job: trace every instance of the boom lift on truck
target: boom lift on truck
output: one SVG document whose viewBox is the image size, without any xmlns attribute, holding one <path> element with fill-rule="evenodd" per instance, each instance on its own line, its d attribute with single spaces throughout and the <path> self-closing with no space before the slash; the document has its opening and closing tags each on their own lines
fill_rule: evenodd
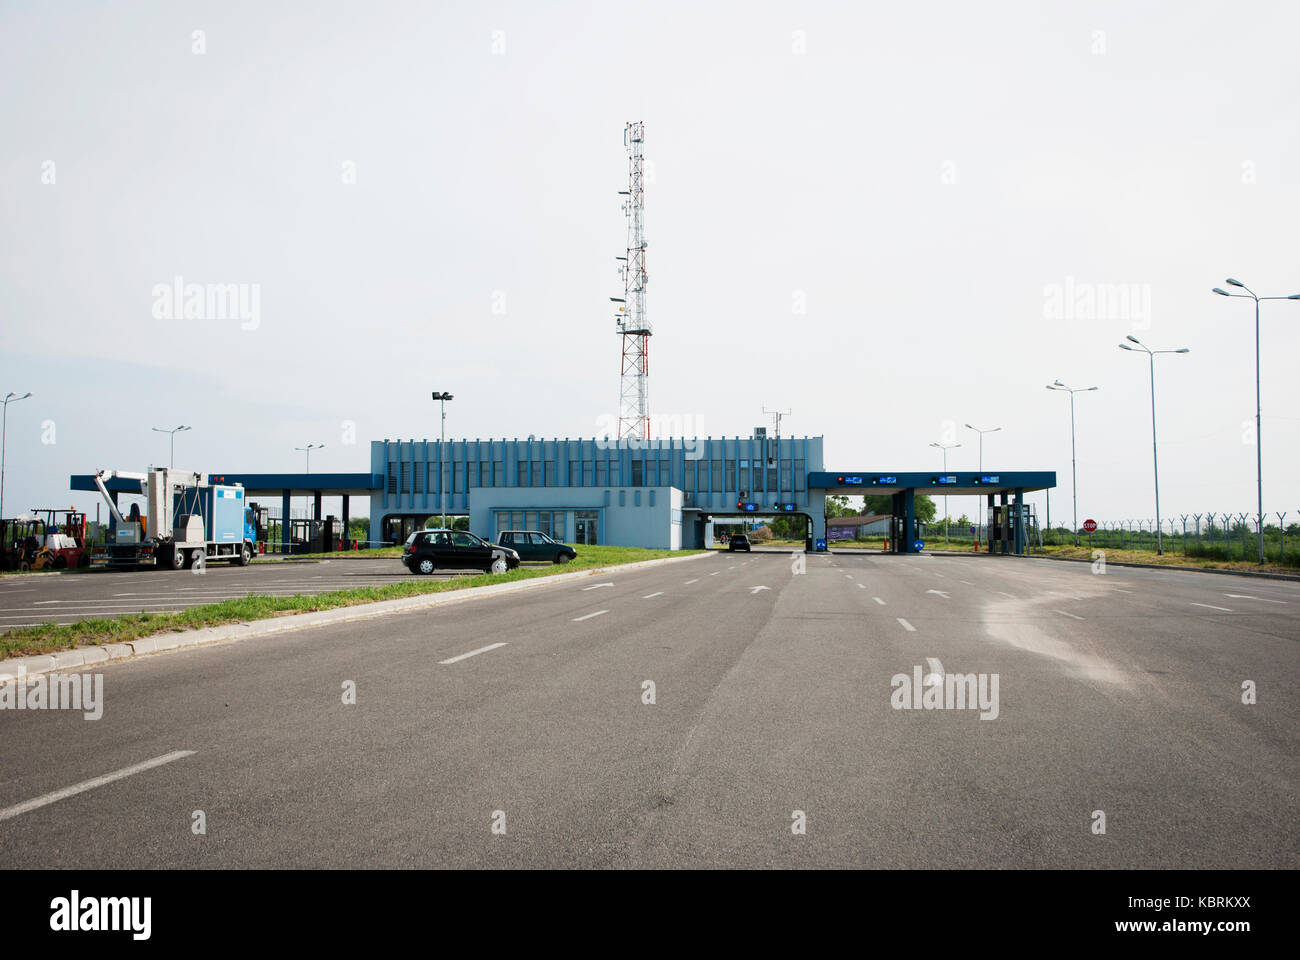
<svg viewBox="0 0 1300 960">
<path fill-rule="evenodd" d="M 110 568 L 152 566 L 178 570 L 216 559 L 242 566 L 252 561 L 258 539 L 253 505 L 246 503 L 242 485 L 214 484 L 204 480 L 201 474 L 160 467 L 143 474 L 120 471 L 97 471 L 94 481 L 109 507 L 111 518 L 106 544 L 93 555 L 91 565 Z M 137 480 L 147 503 L 143 517 L 133 510 L 129 519 L 123 516 L 104 483 L 107 478 Z"/>
</svg>

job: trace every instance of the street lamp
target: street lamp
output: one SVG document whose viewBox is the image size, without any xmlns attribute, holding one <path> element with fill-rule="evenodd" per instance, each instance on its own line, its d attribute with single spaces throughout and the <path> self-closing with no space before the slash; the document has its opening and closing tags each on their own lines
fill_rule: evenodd
<svg viewBox="0 0 1300 960">
<path fill-rule="evenodd" d="M 1098 390 L 1098 387 L 1094 386 L 1087 388 L 1070 388 L 1057 379 L 1052 385 L 1048 385 L 1047 389 L 1055 391 L 1062 391 L 1070 393 L 1071 421 L 1072 469 L 1073 523 L 1073 537 L 1075 546 L 1079 546 L 1078 535 L 1077 504 L 1077 468 L 1075 438 L 1075 413 L 1074 394 L 1078 392 L 1089 392 Z"/>
<path fill-rule="evenodd" d="M 297 451 L 305 452 L 306 456 L 306 472 L 310 474 L 310 452 L 314 449 L 318 449 L 322 448 L 326 445 L 322 443 L 310 443 L 304 447 L 293 448 Z M 304 512 L 309 512 L 306 507 Z"/>
<path fill-rule="evenodd" d="M 968 423 L 964 425 L 979 434 L 979 465 L 978 470 L 982 474 L 982 442 L 984 434 L 1001 431 L 1001 427 L 982 429 L 976 427 Z M 983 504 L 977 496 L 977 504 L 979 504 L 977 511 L 977 525 L 976 523 L 977 536 L 976 543 L 979 544 L 978 532 L 981 526 L 979 522 L 979 516 L 983 509 Z"/>
<path fill-rule="evenodd" d="M 943 450 L 943 470 L 946 475 L 946 453 L 948 449 L 957 448 L 962 444 L 954 442 L 948 443 L 930 442 L 929 446 Z M 945 542 L 947 545 L 949 538 L 949 529 L 948 500 L 946 492 L 944 498 L 945 522 Z"/>
<path fill-rule="evenodd" d="M 1257 451 L 1257 487 L 1259 523 L 1258 560 L 1259 564 L 1264 564 L 1264 547 L 1262 493 L 1262 420 L 1260 378 L 1260 321 L 1259 304 L 1261 300 L 1278 300 L 1283 299 L 1300 300 L 1300 293 L 1282 297 L 1260 297 L 1239 281 L 1229 277 L 1226 281 L 1229 285 L 1243 289 L 1246 293 L 1232 293 L 1217 287 L 1212 289 L 1214 293 L 1227 297 L 1251 297 L 1255 302 L 1256 366 L 1257 421 L 1256 443 Z"/>
<path fill-rule="evenodd" d="M 445 489 L 446 485 L 443 470 L 443 451 L 445 444 L 445 422 L 446 418 L 445 403 L 454 399 L 453 395 L 448 392 L 442 392 L 434 391 L 431 398 L 440 402 L 441 422 L 438 466 L 439 494 L 440 507 L 442 512 L 442 527 L 446 529 L 445 498 Z"/>
<path fill-rule="evenodd" d="M 169 430 L 155 427 L 151 428 L 153 431 L 162 433 L 169 434 L 170 444 L 170 454 L 169 467 L 174 467 L 174 435 L 178 432 L 187 431 L 192 429 L 190 426 L 182 425 Z"/>
<path fill-rule="evenodd" d="M 1130 343 L 1120 343 L 1119 347 L 1127 351 L 1138 352 L 1137 348 L 1147 353 L 1149 357 L 1152 415 L 1153 447 L 1153 458 L 1155 493 L 1157 537 L 1157 554 L 1162 555 L 1162 533 L 1160 527 L 1160 518 L 1158 476 L 1158 460 L 1154 385 L 1154 356 L 1158 354 L 1167 354 L 1171 353 L 1184 354 L 1189 353 L 1188 347 L 1170 350 L 1152 350 L 1130 334 L 1125 338 Z M 1261 563 L 1262 561 L 1262 540 L 1261 542 Z"/>
<path fill-rule="evenodd" d="M 0 517 L 3 517 L 3 489 L 4 483 L 5 445 L 7 437 L 7 407 L 10 402 L 15 402 L 32 397 L 31 391 L 21 396 L 12 391 L 3 398 L 3 413 L 0 417 Z"/>
</svg>

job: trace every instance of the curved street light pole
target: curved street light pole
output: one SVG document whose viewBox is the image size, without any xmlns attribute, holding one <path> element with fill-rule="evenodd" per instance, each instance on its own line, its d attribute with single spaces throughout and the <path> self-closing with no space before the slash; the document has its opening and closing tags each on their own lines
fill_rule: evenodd
<svg viewBox="0 0 1300 960">
<path fill-rule="evenodd" d="M 1073 520 L 1073 536 L 1074 546 L 1079 546 L 1077 511 L 1077 467 L 1075 439 L 1075 410 L 1074 395 L 1078 392 L 1089 392 L 1099 390 L 1096 386 L 1085 388 L 1069 388 L 1058 379 L 1045 388 L 1055 391 L 1069 392 L 1070 398 L 1071 422 Z"/>
<path fill-rule="evenodd" d="M 15 402 L 32 397 L 32 393 L 30 391 L 21 396 L 12 391 L 3 398 L 3 412 L 0 416 L 0 517 L 3 517 L 3 497 L 5 466 L 5 450 L 7 439 L 7 407 L 11 402 Z"/>
<path fill-rule="evenodd" d="M 1137 348 L 1147 353 L 1149 358 L 1153 445 L 1153 458 L 1156 514 L 1156 531 L 1157 555 L 1163 555 L 1160 517 L 1158 473 L 1158 457 L 1154 384 L 1154 356 L 1158 354 L 1185 354 L 1190 352 L 1188 348 L 1152 350 L 1130 334 L 1126 339 L 1130 343 L 1120 343 L 1119 347 L 1127 351 L 1138 352 Z"/>
<path fill-rule="evenodd" d="M 931 442 L 929 446 L 941 449 L 943 452 L 943 470 L 945 475 L 947 470 L 946 463 L 946 453 L 948 449 L 960 447 L 960 443 L 953 442 L 947 443 Z M 945 545 L 949 540 L 949 531 L 948 498 L 946 492 L 944 498 L 945 522 Z"/>
<path fill-rule="evenodd" d="M 1245 294 L 1233 293 L 1217 287 L 1212 289 L 1214 293 L 1227 297 L 1248 297 L 1255 300 L 1256 381 L 1257 409 L 1257 427 L 1255 440 L 1257 451 L 1257 491 L 1259 524 L 1258 545 L 1258 564 L 1264 564 L 1264 544 L 1262 494 L 1262 413 L 1260 379 L 1260 316 L 1259 305 L 1262 300 L 1279 300 L 1283 299 L 1300 300 L 1300 294 L 1277 297 L 1260 297 L 1239 281 L 1233 278 L 1227 278 L 1226 282 L 1230 285 L 1245 290 Z"/>
<path fill-rule="evenodd" d="M 152 431 L 169 434 L 170 446 L 169 467 L 174 467 L 174 435 L 178 432 L 187 431 L 193 429 L 185 424 L 172 429 L 168 429 L 153 427 Z"/>
<path fill-rule="evenodd" d="M 979 434 L 979 464 L 978 469 L 982 474 L 982 442 L 984 434 L 1001 431 L 1001 427 L 982 429 L 976 427 L 966 422 L 965 426 Z M 980 522 L 979 513 L 984 510 L 984 505 L 981 498 L 977 498 L 980 508 L 977 512 L 976 537 L 976 543 L 979 544 L 979 531 L 982 525 Z"/>
</svg>

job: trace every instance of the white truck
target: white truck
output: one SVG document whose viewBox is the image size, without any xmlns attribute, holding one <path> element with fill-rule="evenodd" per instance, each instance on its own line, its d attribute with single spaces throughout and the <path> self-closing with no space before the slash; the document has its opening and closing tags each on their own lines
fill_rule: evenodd
<svg viewBox="0 0 1300 960">
<path fill-rule="evenodd" d="M 94 480 L 109 507 L 111 519 L 106 543 L 97 549 L 91 560 L 92 567 L 113 568 L 152 566 L 168 569 L 181 569 L 212 560 L 228 561 L 241 566 L 251 562 L 256 547 L 257 531 L 252 505 L 246 503 L 243 486 L 214 484 L 204 481 L 201 474 L 169 468 L 152 468 L 147 474 L 98 470 Z M 123 516 L 104 483 L 106 477 L 138 481 L 147 503 L 143 517 L 133 508 L 130 518 Z"/>
</svg>

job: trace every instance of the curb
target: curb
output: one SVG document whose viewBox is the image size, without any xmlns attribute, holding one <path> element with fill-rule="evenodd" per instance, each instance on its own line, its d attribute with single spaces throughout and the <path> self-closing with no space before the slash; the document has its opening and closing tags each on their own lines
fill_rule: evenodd
<svg viewBox="0 0 1300 960">
<path fill-rule="evenodd" d="M 77 668 L 105 662 L 130 659 L 171 650 L 235 641 L 311 627 L 379 617 L 446 604 L 462 602 L 620 571 L 693 560 L 712 555 L 706 552 L 687 556 L 660 558 L 504 583 L 359 604 L 331 609 L 170 633 L 159 633 L 131 641 L 93 646 L 0 661 L 0 684 L 52 671 Z"/>
</svg>

